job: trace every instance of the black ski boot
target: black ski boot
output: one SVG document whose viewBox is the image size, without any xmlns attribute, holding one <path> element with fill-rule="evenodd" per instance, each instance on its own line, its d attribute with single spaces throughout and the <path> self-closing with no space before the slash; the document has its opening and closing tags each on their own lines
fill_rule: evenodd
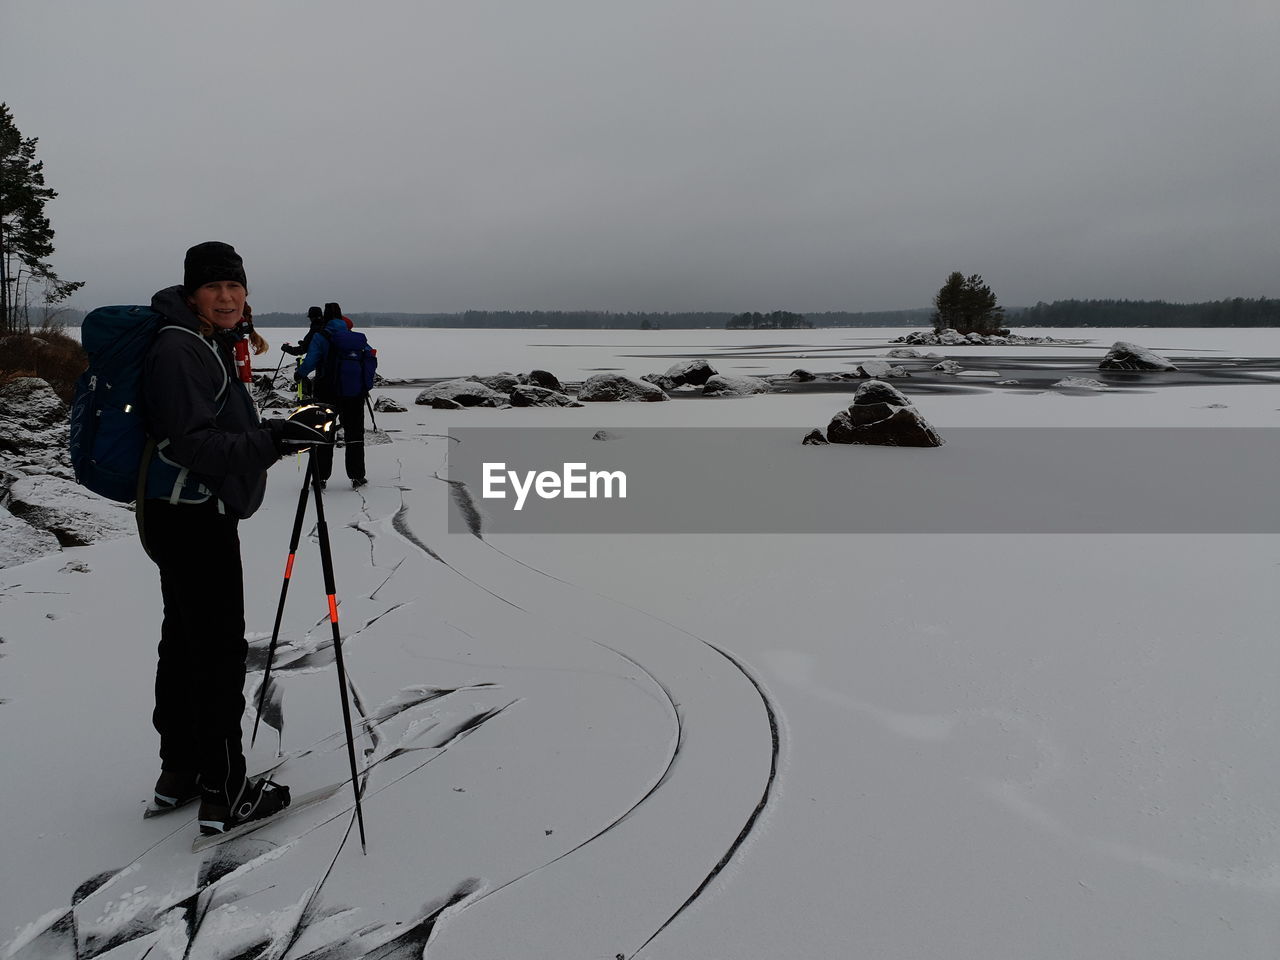
<svg viewBox="0 0 1280 960">
<path fill-rule="evenodd" d="M 170 770 L 163 770 L 154 788 L 153 807 L 157 810 L 173 810 L 201 797 L 198 774 L 193 772 Z"/>
<path fill-rule="evenodd" d="M 204 794 L 200 805 L 198 819 L 201 834 L 212 835 L 226 832 L 245 823 L 266 818 L 288 807 L 291 799 L 288 786 L 277 784 L 264 776 L 256 780 L 245 780 L 235 799 L 228 803 L 225 795 L 220 792 Z"/>
</svg>

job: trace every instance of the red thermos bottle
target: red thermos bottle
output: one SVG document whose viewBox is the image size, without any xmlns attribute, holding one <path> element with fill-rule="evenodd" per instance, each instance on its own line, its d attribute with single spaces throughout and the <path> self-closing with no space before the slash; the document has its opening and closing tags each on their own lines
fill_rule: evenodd
<svg viewBox="0 0 1280 960">
<path fill-rule="evenodd" d="M 234 362 L 240 381 L 247 383 L 252 382 L 251 357 L 249 339 L 245 337 L 238 340 L 234 343 Z"/>
</svg>

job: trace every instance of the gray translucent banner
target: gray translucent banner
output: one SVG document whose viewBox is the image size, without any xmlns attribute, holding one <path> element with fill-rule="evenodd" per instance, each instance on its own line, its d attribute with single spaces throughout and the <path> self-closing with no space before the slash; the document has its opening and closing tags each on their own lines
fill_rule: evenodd
<svg viewBox="0 0 1280 960">
<path fill-rule="evenodd" d="M 450 431 L 451 533 L 1277 533 L 1280 527 L 1275 491 L 1280 474 L 1280 428 L 969 428 L 944 430 L 945 445 L 935 448 L 800 444 L 804 429 L 748 428 L 621 428 L 604 433 L 580 428 L 457 428 Z"/>
</svg>

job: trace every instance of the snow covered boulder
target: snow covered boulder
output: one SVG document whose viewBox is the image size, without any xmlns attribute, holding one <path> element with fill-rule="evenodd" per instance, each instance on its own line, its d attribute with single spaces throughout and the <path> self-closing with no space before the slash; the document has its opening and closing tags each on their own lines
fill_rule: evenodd
<svg viewBox="0 0 1280 960">
<path fill-rule="evenodd" d="M 872 380 L 861 384 L 854 395 L 853 405 L 863 405 L 879 403 L 886 403 L 898 406 L 910 406 L 910 400 L 896 388 L 884 381 Z"/>
<path fill-rule="evenodd" d="M 1099 369 L 1108 370 L 1131 370 L 1176 371 L 1177 367 L 1167 359 L 1135 343 L 1120 341 L 1113 344 L 1106 356 L 1099 364 Z"/>
<path fill-rule="evenodd" d="M 1106 385 L 1096 380 L 1090 378 L 1076 377 L 1067 377 L 1051 384 L 1054 386 L 1070 390 L 1085 391 L 1103 391 L 1107 390 Z"/>
<path fill-rule="evenodd" d="M 903 343 L 917 345 L 935 345 L 939 342 L 937 336 L 931 331 L 913 331 L 908 334 L 890 341 L 891 342 Z"/>
<path fill-rule="evenodd" d="M 437 384 L 423 390 L 414 401 L 417 405 L 433 405 L 435 399 L 445 399 L 466 407 L 497 407 L 507 402 L 506 395 L 474 380 L 468 379 L 456 379 Z"/>
<path fill-rule="evenodd" d="M 888 351 L 886 356 L 896 359 L 916 359 L 921 356 L 918 350 L 911 347 L 904 347 L 902 348 L 895 348 Z"/>
<path fill-rule="evenodd" d="M 504 371 L 497 374 L 485 376 L 474 375 L 468 379 L 480 383 L 501 394 L 507 394 L 520 383 L 520 379 L 515 375 Z"/>
<path fill-rule="evenodd" d="M 936 430 L 921 417 L 914 407 L 901 407 L 880 403 L 860 406 L 852 405 L 848 410 L 837 413 L 828 426 L 826 435 L 829 443 L 930 447 L 940 446 L 942 441 Z"/>
<path fill-rule="evenodd" d="M 580 407 L 584 404 L 561 392 L 531 385 L 518 385 L 510 392 L 510 404 L 514 407 Z"/>
<path fill-rule="evenodd" d="M 407 408 L 400 404 L 392 398 L 385 396 L 379 396 L 373 403 L 373 411 L 378 412 L 394 413 L 403 412 L 407 412 Z"/>
<path fill-rule="evenodd" d="M 932 370 L 952 375 L 957 374 L 962 369 L 960 364 L 956 361 L 952 359 L 946 359 L 936 364 L 931 368 Z"/>
<path fill-rule="evenodd" d="M 0 387 L 0 498 L 4 495 L 13 482 L 21 477 L 50 475 L 74 480 L 67 449 L 69 429 L 67 408 L 44 380 L 36 378 L 18 378 Z"/>
<path fill-rule="evenodd" d="M 15 378 L 0 388 L 0 450 L 36 461 L 43 461 L 50 451 L 61 453 L 66 449 L 68 429 L 68 408 L 44 380 L 32 377 Z"/>
<path fill-rule="evenodd" d="M 797 382 L 810 382 L 816 379 L 815 374 L 805 369 L 799 368 L 792 371 L 788 378 Z"/>
<path fill-rule="evenodd" d="M 664 374 L 645 374 L 640 377 L 641 380 L 655 385 L 665 392 L 670 392 L 677 389 L 682 385 Z"/>
<path fill-rule="evenodd" d="M 716 374 L 707 379 L 703 386 L 703 392 L 704 396 L 721 397 L 741 397 L 770 392 L 771 388 L 768 382 L 758 377 L 746 376 L 728 376 Z"/>
<path fill-rule="evenodd" d="M 704 358 L 690 361 L 684 361 L 674 364 L 662 375 L 669 378 L 678 386 L 683 385 L 703 385 L 712 377 L 717 375 L 717 371 Z"/>
<path fill-rule="evenodd" d="M 911 376 L 905 367 L 895 365 L 883 360 L 867 360 L 860 364 L 856 369 L 859 376 L 879 379 L 884 378 L 903 378 Z"/>
<path fill-rule="evenodd" d="M 564 388 L 562 384 L 555 375 L 545 370 L 536 369 L 530 371 L 526 378 L 528 384 L 546 389 L 563 392 Z"/>
<path fill-rule="evenodd" d="M 51 533 L 36 528 L 0 508 L 0 568 L 8 567 L 38 559 L 44 556 L 59 552 L 61 548 L 57 538 Z"/>
<path fill-rule="evenodd" d="M 834 416 L 827 428 L 826 439 L 832 443 L 889 445 L 904 446 L 939 446 L 943 442 L 936 431 L 915 409 L 904 395 L 890 384 L 873 380 L 861 385 L 849 407 Z"/>
<path fill-rule="evenodd" d="M 62 546 L 83 546 L 98 541 L 133 535 L 136 528 L 134 514 L 124 506 L 97 496 L 72 481 L 54 476 L 31 476 L 21 478 L 9 488 L 5 504 L 14 516 L 39 529 L 53 534 Z"/>
<path fill-rule="evenodd" d="M 582 383 L 578 393 L 578 400 L 590 402 L 645 402 L 666 401 L 670 399 L 662 389 L 653 383 L 613 373 L 595 374 Z"/>
<path fill-rule="evenodd" d="M 948 328 L 938 333 L 936 343 L 947 346 L 968 345 L 969 341 L 957 331 L 951 328 Z"/>
</svg>

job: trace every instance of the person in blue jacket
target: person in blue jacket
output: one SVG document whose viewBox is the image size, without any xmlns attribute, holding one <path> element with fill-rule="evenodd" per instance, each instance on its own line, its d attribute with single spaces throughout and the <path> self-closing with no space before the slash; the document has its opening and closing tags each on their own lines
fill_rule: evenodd
<svg viewBox="0 0 1280 960">
<path fill-rule="evenodd" d="M 366 394 L 350 397 L 343 396 L 323 377 L 329 352 L 332 347 L 331 335 L 346 332 L 352 328 L 352 322 L 344 317 L 338 302 L 325 303 L 323 312 L 324 324 L 311 340 L 306 356 L 297 369 L 295 380 L 300 381 L 315 372 L 313 395 L 316 400 L 328 405 L 338 412 L 337 423 L 342 429 L 345 447 L 345 469 L 354 489 L 367 484 L 365 461 L 363 414 Z M 316 447 L 315 462 L 321 485 L 325 486 L 332 472 L 333 447 Z"/>
</svg>

